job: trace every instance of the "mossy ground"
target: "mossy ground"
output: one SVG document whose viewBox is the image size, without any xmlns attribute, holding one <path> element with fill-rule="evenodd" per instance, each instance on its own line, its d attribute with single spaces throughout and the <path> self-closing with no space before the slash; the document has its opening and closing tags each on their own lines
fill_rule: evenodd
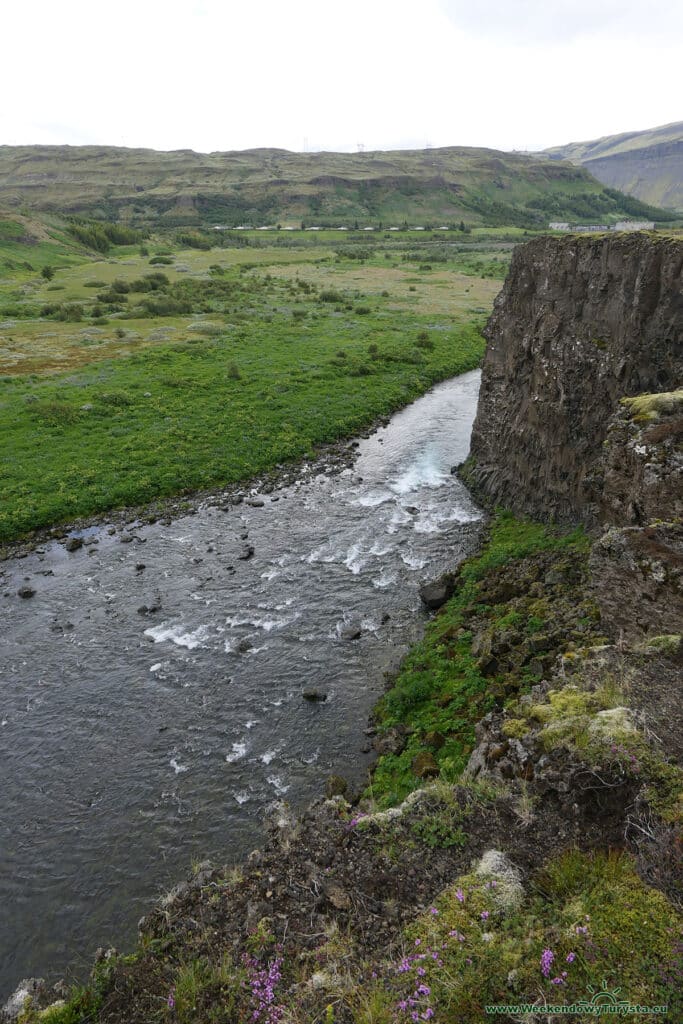
<svg viewBox="0 0 683 1024">
<path fill-rule="evenodd" d="M 592 642 L 598 635 L 595 607 L 586 591 L 588 539 L 579 531 L 569 534 L 502 514 L 495 517 L 482 553 L 459 567 L 457 592 L 428 625 L 423 640 L 413 647 L 377 710 L 376 721 L 380 735 L 397 726 L 408 733 L 403 751 L 380 756 L 369 793 L 383 807 L 396 803 L 422 782 L 412 767 L 421 753 L 431 753 L 443 778 L 454 780 L 463 769 L 472 749 L 475 723 L 497 704 L 538 682 L 549 663 L 563 650 Z"/>
</svg>

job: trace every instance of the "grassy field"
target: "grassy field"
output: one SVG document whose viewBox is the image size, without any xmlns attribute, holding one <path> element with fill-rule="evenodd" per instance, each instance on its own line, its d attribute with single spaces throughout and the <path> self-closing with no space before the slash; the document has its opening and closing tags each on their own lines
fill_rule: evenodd
<svg viewBox="0 0 683 1024">
<path fill-rule="evenodd" d="M 285 460 L 310 454 L 315 445 L 345 437 L 424 392 L 432 383 L 476 366 L 484 350 L 480 331 L 505 272 L 510 246 L 498 240 L 468 252 L 445 251 L 441 240 L 425 240 L 413 233 L 360 249 L 359 240 L 319 239 L 298 231 L 300 244 L 180 250 L 162 240 L 120 249 L 96 261 L 62 249 L 62 259 L 49 262 L 53 272 L 44 277 L 35 263 L 6 272 L 0 282 L 0 419 L 3 442 L 0 466 L 0 541 L 9 542 L 34 529 L 162 497 L 244 480 Z M 59 249 L 59 242 L 49 238 L 44 244 Z M 5 256 L 0 238 L 0 267 Z"/>
</svg>

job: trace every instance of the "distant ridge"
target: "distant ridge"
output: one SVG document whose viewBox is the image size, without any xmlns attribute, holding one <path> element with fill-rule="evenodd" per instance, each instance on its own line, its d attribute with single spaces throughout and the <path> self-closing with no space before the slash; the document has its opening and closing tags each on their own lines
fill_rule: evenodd
<svg viewBox="0 0 683 1024">
<path fill-rule="evenodd" d="M 683 212 L 683 121 L 651 129 L 624 133 L 586 142 L 576 142 L 547 149 L 543 153 L 552 160 L 567 160 L 584 167 L 605 185 L 618 189 L 647 203 Z"/>
<path fill-rule="evenodd" d="M 464 147 L 386 152 L 338 153 L 298 153 L 266 148 L 235 152 L 196 153 L 188 149 L 169 152 L 99 146 L 0 146 L 0 208 L 27 209 L 124 221 L 140 226 L 283 225 L 331 226 L 478 225 L 542 228 L 554 220 L 608 224 L 625 217 L 666 220 L 668 215 L 604 187 L 584 169 L 564 161 L 539 160 L 537 155 Z"/>
</svg>

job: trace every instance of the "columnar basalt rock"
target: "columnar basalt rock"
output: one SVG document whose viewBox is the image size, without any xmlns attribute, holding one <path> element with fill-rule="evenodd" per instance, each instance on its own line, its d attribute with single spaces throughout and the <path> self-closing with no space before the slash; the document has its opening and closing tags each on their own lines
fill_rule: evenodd
<svg viewBox="0 0 683 1024">
<path fill-rule="evenodd" d="M 484 361 L 478 414 L 473 429 L 471 454 L 464 475 L 476 494 L 487 501 L 544 519 L 595 524 L 606 514 L 600 493 L 601 460 L 609 423 L 622 397 L 676 389 L 683 379 L 683 242 L 641 234 L 537 239 L 515 250 L 509 274 L 485 331 L 489 343 Z"/>
</svg>

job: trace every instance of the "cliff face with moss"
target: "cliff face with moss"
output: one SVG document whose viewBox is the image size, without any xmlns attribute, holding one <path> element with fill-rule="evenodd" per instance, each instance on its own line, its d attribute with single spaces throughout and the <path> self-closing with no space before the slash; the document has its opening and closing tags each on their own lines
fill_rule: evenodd
<svg viewBox="0 0 683 1024">
<path fill-rule="evenodd" d="M 486 330 L 488 342 L 467 477 L 475 492 L 490 502 L 547 520 L 596 522 L 614 517 L 600 494 L 603 443 L 621 397 L 673 390 L 683 381 L 683 243 L 643 234 L 595 237 L 540 238 L 516 250 L 509 273 Z"/>
</svg>

